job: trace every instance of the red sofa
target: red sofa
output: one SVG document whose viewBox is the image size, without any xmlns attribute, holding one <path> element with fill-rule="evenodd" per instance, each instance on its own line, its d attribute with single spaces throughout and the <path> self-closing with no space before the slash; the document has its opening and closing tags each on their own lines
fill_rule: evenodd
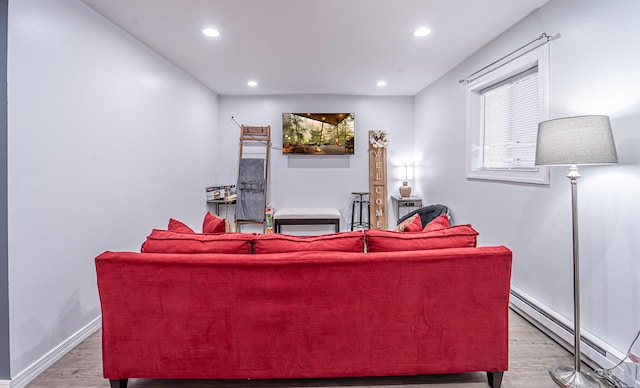
<svg viewBox="0 0 640 388">
<path fill-rule="evenodd" d="M 97 280 L 102 309 L 103 371 L 113 387 L 126 387 L 129 378 L 186 379 L 253 379 L 444 374 L 482 371 L 487 372 L 490 387 L 498 388 L 508 365 L 508 307 L 511 267 L 511 251 L 504 247 L 475 247 L 476 233 L 403 233 L 370 230 L 313 237 L 235 233 L 220 235 L 189 235 L 155 230 L 143 245 L 142 252 L 105 252 L 96 258 Z"/>
</svg>

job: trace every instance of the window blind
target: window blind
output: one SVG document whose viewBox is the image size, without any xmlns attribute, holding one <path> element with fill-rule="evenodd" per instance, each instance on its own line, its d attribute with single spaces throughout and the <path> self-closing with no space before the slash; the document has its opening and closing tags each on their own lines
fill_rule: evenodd
<svg viewBox="0 0 640 388">
<path fill-rule="evenodd" d="M 537 66 L 514 76 L 480 92 L 481 98 L 481 118 L 484 142 L 483 155 L 483 169 L 535 169 L 535 155 L 537 132 L 537 127 L 539 120 L 538 91 L 538 75 Z"/>
</svg>

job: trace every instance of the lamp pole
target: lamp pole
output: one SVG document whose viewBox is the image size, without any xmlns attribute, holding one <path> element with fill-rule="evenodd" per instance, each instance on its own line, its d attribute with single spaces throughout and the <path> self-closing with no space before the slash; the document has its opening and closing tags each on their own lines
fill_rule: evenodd
<svg viewBox="0 0 640 388">
<path fill-rule="evenodd" d="M 573 252 L 573 281 L 574 303 L 574 367 L 562 366 L 553 367 L 550 371 L 551 377 L 560 387 L 571 388 L 598 388 L 603 386 L 593 377 L 580 371 L 581 367 L 580 332 L 580 289 L 579 280 L 580 276 L 579 267 L 579 248 L 577 194 L 577 181 L 581 176 L 576 165 L 571 165 L 569 173 L 567 176 L 570 180 L 571 186 L 572 212 Z"/>
<path fill-rule="evenodd" d="M 575 353 L 574 362 L 574 370 L 579 375 L 581 366 L 580 335 L 580 291 L 579 281 L 580 277 L 579 266 L 579 243 L 577 201 L 577 181 L 581 176 L 576 165 L 572 165 L 567 176 L 570 180 L 571 184 L 572 204 L 573 257 L 573 269 L 574 277 L 573 281 L 574 289 L 574 348 Z"/>
</svg>

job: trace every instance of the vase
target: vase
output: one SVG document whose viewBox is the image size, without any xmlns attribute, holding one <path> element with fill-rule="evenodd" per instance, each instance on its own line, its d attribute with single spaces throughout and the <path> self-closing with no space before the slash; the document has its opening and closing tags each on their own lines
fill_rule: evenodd
<svg viewBox="0 0 640 388">
<path fill-rule="evenodd" d="M 408 182 L 406 180 L 402 182 L 402 186 L 399 187 L 399 191 L 402 198 L 406 198 L 410 197 L 411 193 L 412 190 L 410 186 L 408 186 Z"/>
</svg>

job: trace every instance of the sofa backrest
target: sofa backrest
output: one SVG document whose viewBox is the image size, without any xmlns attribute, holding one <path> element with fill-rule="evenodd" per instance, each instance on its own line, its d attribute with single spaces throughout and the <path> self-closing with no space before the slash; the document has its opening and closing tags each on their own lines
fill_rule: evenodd
<svg viewBox="0 0 640 388">
<path fill-rule="evenodd" d="M 385 252 L 423 250 L 468 247 L 476 247 L 478 232 L 469 225 L 457 225 L 449 228 L 426 232 L 399 232 L 384 230 L 371 230 L 344 232 L 314 236 L 297 236 L 282 234 L 229 233 L 215 234 L 180 233 L 154 229 L 142 245 L 141 253 L 166 253 L 189 254 L 195 253 L 260 254 L 311 251 L 338 252 Z"/>
<path fill-rule="evenodd" d="M 252 253 L 252 246 L 255 239 L 255 234 L 243 233 L 207 234 L 178 233 L 165 230 L 160 230 L 154 229 L 142 245 L 141 250 L 142 253 L 177 253 L 181 254 L 202 253 L 248 254 Z"/>
<path fill-rule="evenodd" d="M 398 232 L 383 230 L 365 230 L 367 252 L 385 252 L 402 251 L 425 250 L 449 248 L 476 247 L 478 232 L 469 225 L 457 225 L 448 228 L 427 232 Z"/>
<path fill-rule="evenodd" d="M 253 252 L 257 254 L 292 252 L 306 251 L 355 252 L 364 252 L 364 231 L 352 231 L 314 236 L 295 236 L 284 234 L 263 234 L 257 235 L 254 241 Z"/>
</svg>

